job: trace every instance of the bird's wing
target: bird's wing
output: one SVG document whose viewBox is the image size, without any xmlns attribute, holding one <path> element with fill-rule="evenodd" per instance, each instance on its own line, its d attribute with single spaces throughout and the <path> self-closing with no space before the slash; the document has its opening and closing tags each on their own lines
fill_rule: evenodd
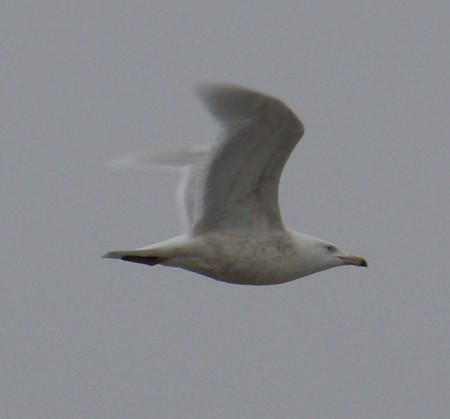
<svg viewBox="0 0 450 419">
<path fill-rule="evenodd" d="M 124 168 L 135 169 L 143 169 L 155 167 L 174 169 L 181 172 L 181 178 L 176 192 L 177 200 L 178 214 L 182 230 L 188 234 L 192 229 L 194 221 L 194 202 L 196 194 L 196 180 L 198 176 L 199 167 L 208 154 L 211 145 L 206 146 L 198 146 L 187 149 L 171 150 L 163 150 L 152 153 L 143 153 L 133 154 L 111 161 L 108 166 L 114 169 L 120 169 Z"/>
<path fill-rule="evenodd" d="M 278 186 L 281 173 L 290 154 L 304 133 L 304 128 L 301 122 L 291 110 L 278 99 L 241 87 L 217 84 L 200 86 L 197 92 L 210 111 L 221 124 L 223 128 L 222 139 L 213 146 L 197 168 L 192 183 L 196 185 L 191 190 L 195 192 L 193 199 L 193 235 L 199 235 L 208 232 L 217 232 L 240 236 L 264 235 L 273 230 L 283 228 L 278 202 Z"/>
</svg>

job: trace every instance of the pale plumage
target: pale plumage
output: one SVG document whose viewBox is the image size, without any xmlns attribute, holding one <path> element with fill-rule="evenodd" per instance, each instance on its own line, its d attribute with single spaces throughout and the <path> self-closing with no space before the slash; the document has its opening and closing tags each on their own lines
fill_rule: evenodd
<svg viewBox="0 0 450 419">
<path fill-rule="evenodd" d="M 120 161 L 118 165 L 156 164 L 180 168 L 184 173 L 178 197 L 184 210 L 183 223 L 189 233 L 145 248 L 109 252 L 103 257 L 114 258 L 151 265 L 159 264 L 187 269 L 226 282 L 254 285 L 266 285 L 286 282 L 319 271 L 346 264 L 368 266 L 363 258 L 349 255 L 328 242 L 286 229 L 283 225 L 278 204 L 278 186 L 281 173 L 290 154 L 304 133 L 304 128 L 301 122 L 287 106 L 277 99 L 246 88 L 228 85 L 207 85 L 199 88 L 198 93 L 214 116 L 220 121 L 223 131 L 220 141 L 208 147 L 198 147 L 193 149 L 130 157 Z"/>
</svg>

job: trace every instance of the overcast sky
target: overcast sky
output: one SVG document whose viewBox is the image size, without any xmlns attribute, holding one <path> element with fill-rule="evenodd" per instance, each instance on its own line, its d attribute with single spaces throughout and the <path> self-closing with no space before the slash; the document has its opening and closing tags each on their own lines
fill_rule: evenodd
<svg viewBox="0 0 450 419">
<path fill-rule="evenodd" d="M 0 336 L 0 417 L 9 418 L 443 418 L 450 412 L 450 143 L 450 4 L 446 1 L 227 1 L 89 1 L 3 1 L 1 8 L 1 125 Z M 348 251 L 368 258 L 369 268 L 340 267 L 279 286 L 253 287 L 225 284 L 176 268 L 152 267 L 99 258 L 108 250 L 152 244 L 178 234 L 174 195 L 178 177 L 168 172 L 110 172 L 103 167 L 108 160 L 127 153 L 214 142 L 219 129 L 192 93 L 194 84 L 204 81 L 224 81 L 248 86 L 282 98 L 304 121 L 307 132 L 290 159 L 282 178 L 280 204 L 287 226 L 335 242 Z"/>
</svg>

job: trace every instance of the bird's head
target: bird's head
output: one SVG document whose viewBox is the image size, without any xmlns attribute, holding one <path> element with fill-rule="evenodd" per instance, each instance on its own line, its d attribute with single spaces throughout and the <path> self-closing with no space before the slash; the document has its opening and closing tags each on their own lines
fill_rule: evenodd
<svg viewBox="0 0 450 419">
<path fill-rule="evenodd" d="M 321 253 L 324 257 L 333 266 L 350 265 L 367 267 L 367 261 L 362 257 L 348 254 L 348 253 L 343 251 L 336 245 L 332 243 L 324 241 L 319 241 L 317 251 Z"/>
</svg>

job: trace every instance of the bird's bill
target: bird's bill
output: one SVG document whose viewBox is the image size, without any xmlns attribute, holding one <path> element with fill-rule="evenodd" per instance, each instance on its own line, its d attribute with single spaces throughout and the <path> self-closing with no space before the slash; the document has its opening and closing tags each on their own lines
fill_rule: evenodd
<svg viewBox="0 0 450 419">
<path fill-rule="evenodd" d="M 345 264 L 357 266 L 361 266 L 368 267 L 367 262 L 364 258 L 357 256 L 339 256 L 340 259 L 344 261 Z"/>
</svg>

